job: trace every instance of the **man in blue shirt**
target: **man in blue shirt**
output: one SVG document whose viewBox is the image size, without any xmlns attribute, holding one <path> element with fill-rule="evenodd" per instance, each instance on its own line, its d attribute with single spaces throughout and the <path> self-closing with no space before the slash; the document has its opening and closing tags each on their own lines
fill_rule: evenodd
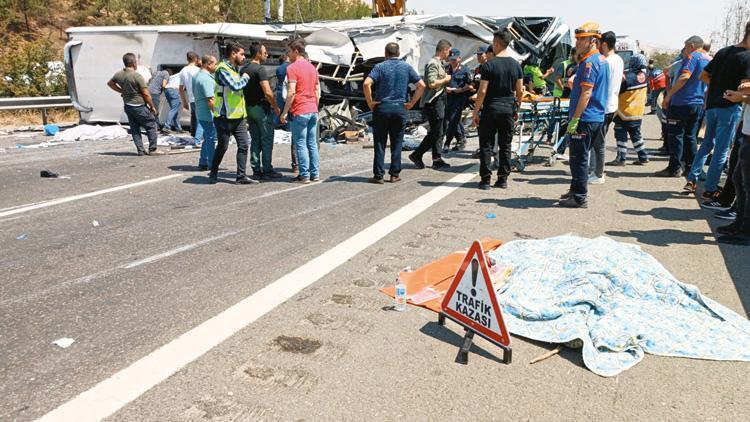
<svg viewBox="0 0 750 422">
<path fill-rule="evenodd" d="M 579 57 L 577 69 L 570 98 L 570 113 L 567 131 L 570 149 L 569 163 L 572 177 L 569 193 L 562 195 L 559 205 L 570 208 L 587 208 L 588 160 L 592 142 L 603 142 L 603 127 L 610 80 L 609 73 L 609 67 L 604 56 L 600 54 L 597 48 L 597 39 L 602 38 L 598 23 L 588 22 L 575 30 L 576 43 L 575 47 Z"/>
<path fill-rule="evenodd" d="M 464 150 L 465 142 L 464 126 L 461 120 L 461 114 L 468 104 L 468 97 L 476 91 L 473 85 L 473 76 L 469 69 L 461 64 L 461 60 L 460 51 L 456 48 L 452 48 L 448 59 L 449 63 L 446 70 L 452 77 L 446 89 L 447 96 L 446 115 L 446 138 L 442 149 L 446 150 L 450 147 L 451 141 L 455 138 L 457 143 L 453 150 L 458 151 Z"/>
<path fill-rule="evenodd" d="M 685 163 L 685 173 L 690 169 L 696 152 L 697 136 L 701 115 L 705 101 L 706 84 L 701 80 L 701 74 L 710 60 L 703 48 L 704 43 L 701 37 L 693 36 L 685 41 L 684 55 L 678 71 L 678 76 L 665 96 L 663 102 L 663 107 L 667 112 L 667 120 L 670 158 L 668 167 L 654 174 L 658 177 L 681 177 L 683 172 L 681 160 Z"/>
<path fill-rule="evenodd" d="M 391 42 L 386 45 L 385 50 L 386 60 L 376 65 L 365 80 L 363 88 L 365 97 L 368 105 L 373 112 L 372 124 L 375 150 L 373 168 L 374 175 L 369 181 L 376 184 L 384 184 L 384 164 L 385 148 L 390 135 L 391 160 L 389 171 L 391 183 L 400 181 L 402 143 L 407 119 L 407 111 L 412 109 L 420 99 L 425 89 L 425 84 L 415 70 L 409 65 L 400 59 L 400 49 L 397 43 Z M 416 92 L 409 102 L 409 84 L 416 84 Z M 373 85 L 375 89 L 375 94 L 373 98 Z"/>
</svg>

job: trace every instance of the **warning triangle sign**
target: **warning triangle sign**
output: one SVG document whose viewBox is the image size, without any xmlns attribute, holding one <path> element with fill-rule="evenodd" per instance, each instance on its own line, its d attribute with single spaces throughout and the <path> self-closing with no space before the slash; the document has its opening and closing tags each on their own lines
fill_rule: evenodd
<svg viewBox="0 0 750 422">
<path fill-rule="evenodd" d="M 442 305 L 443 313 L 456 322 L 497 344 L 504 347 L 510 347 L 510 337 L 505 326 L 491 281 L 482 245 L 479 241 L 475 241 L 470 248 L 457 272 L 453 281 L 444 298 Z"/>
</svg>

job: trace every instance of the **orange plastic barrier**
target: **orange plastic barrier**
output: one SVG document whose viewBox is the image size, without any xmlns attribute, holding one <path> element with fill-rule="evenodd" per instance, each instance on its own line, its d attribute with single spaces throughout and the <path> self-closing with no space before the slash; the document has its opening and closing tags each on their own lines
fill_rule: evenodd
<svg viewBox="0 0 750 422">
<path fill-rule="evenodd" d="M 411 272 L 401 272 L 399 275 L 406 286 L 407 292 L 408 303 L 412 305 L 422 307 L 439 313 L 442 310 L 441 305 L 444 295 L 454 278 L 466 254 L 466 251 L 459 251 L 448 255 L 440 259 Z M 441 294 L 438 297 L 419 304 L 415 303 L 411 300 L 413 296 L 430 288 Z M 502 245 L 502 241 L 494 239 L 482 239 L 482 244 L 485 255 Z M 389 286 L 379 290 L 393 299 L 395 296 L 395 286 Z"/>
</svg>

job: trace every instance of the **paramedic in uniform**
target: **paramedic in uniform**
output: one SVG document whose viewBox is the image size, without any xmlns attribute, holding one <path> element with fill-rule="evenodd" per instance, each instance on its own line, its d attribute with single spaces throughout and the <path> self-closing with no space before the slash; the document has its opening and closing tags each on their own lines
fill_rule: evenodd
<svg viewBox="0 0 750 422">
<path fill-rule="evenodd" d="M 570 208 L 584 208 L 588 206 L 587 196 L 588 180 L 588 163 L 591 146 L 593 142 L 600 142 L 604 135 L 603 128 L 610 79 L 609 74 L 609 67 L 604 56 L 600 54 L 597 48 L 597 41 L 601 36 L 598 23 L 589 22 L 575 30 L 576 44 L 576 50 L 579 56 L 579 64 L 574 78 L 570 101 L 569 122 L 567 130 L 569 137 L 570 156 L 569 161 L 572 178 L 569 192 L 561 196 L 559 206 Z"/>
</svg>

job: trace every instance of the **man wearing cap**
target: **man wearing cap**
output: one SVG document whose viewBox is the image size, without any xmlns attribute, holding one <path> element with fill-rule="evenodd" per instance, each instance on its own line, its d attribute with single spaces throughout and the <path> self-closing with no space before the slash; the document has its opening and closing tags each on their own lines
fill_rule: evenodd
<svg viewBox="0 0 750 422">
<path fill-rule="evenodd" d="M 682 177 L 682 161 L 684 160 L 686 172 L 690 169 L 696 152 L 699 123 L 703 108 L 706 89 L 706 84 L 701 79 L 701 75 L 710 60 L 703 47 L 704 42 L 700 36 L 691 36 L 685 43 L 683 57 L 678 69 L 678 76 L 665 96 L 662 105 L 667 112 L 667 119 L 670 159 L 667 168 L 653 174 L 658 177 Z"/>
<path fill-rule="evenodd" d="M 605 111 L 610 80 L 609 67 L 604 56 L 600 54 L 597 48 L 597 41 L 601 36 L 598 23 L 588 22 L 575 30 L 576 44 L 575 46 L 579 56 L 579 63 L 573 83 L 570 99 L 570 112 L 568 128 L 566 132 L 569 137 L 570 154 L 569 161 L 572 178 L 569 192 L 562 196 L 559 205 L 563 207 L 574 208 L 587 208 L 588 163 L 589 155 L 592 143 L 600 141 L 603 136 L 603 126 L 605 118 Z"/>
<path fill-rule="evenodd" d="M 462 65 L 461 60 L 460 52 L 457 48 L 452 48 L 448 59 L 449 63 L 445 70 L 451 76 L 451 80 L 446 88 L 447 95 L 446 116 L 446 138 L 443 147 L 445 151 L 449 148 L 452 140 L 456 138 L 456 145 L 452 150 L 459 151 L 463 150 L 466 141 L 465 139 L 464 126 L 461 120 L 461 115 L 468 103 L 468 98 L 475 90 L 472 84 L 473 78 L 468 68 Z"/>
<path fill-rule="evenodd" d="M 450 55 L 451 43 L 442 38 L 437 44 L 435 55 L 425 66 L 424 79 L 427 89 L 422 99 L 423 110 L 429 121 L 429 131 L 420 144 L 408 157 L 419 170 L 425 168 L 422 158 L 427 151 L 432 151 L 432 169 L 439 169 L 451 166 L 441 157 L 441 143 L 443 136 L 446 100 L 446 87 L 451 80 L 451 75 L 446 74 L 444 62 Z"/>
</svg>

